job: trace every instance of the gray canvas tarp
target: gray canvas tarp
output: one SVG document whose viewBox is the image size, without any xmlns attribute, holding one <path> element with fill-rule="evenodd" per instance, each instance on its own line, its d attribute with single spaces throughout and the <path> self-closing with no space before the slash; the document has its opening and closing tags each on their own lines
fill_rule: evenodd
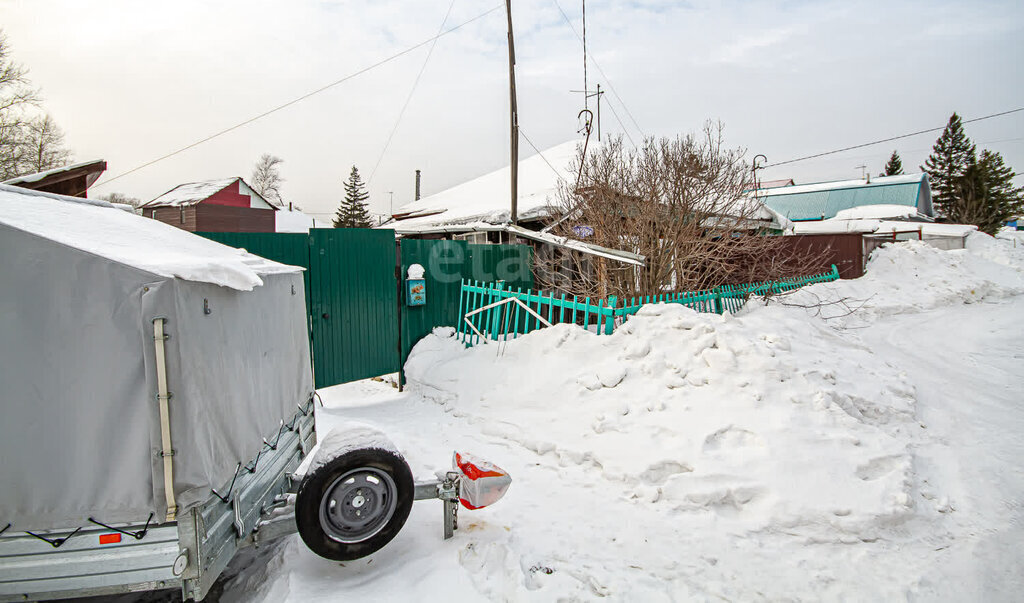
<svg viewBox="0 0 1024 603">
<path fill-rule="evenodd" d="M 162 521 L 165 509 L 152 319 L 166 317 L 168 374 L 175 491 L 179 511 L 209 498 L 212 489 L 228 484 L 238 464 L 250 462 L 277 432 L 312 395 L 303 285 L 300 269 L 260 274 L 263 285 L 247 291 L 155 274 L 0 222 L 0 526 L 10 523 L 15 531 L 78 527 L 92 517 L 106 523 L 145 522 L 150 513 Z"/>
</svg>

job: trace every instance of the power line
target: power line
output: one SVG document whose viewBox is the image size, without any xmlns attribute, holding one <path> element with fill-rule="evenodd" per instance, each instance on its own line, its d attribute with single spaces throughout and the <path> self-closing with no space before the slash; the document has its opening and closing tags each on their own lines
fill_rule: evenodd
<svg viewBox="0 0 1024 603">
<path fill-rule="evenodd" d="M 613 84 L 593 55 L 585 50 L 585 54 L 595 65 L 607 84 L 612 93 L 622 106 L 631 121 L 639 133 L 646 139 L 646 135 L 633 116 L 624 102 L 618 94 Z M 552 0 L 557 7 L 563 18 L 578 40 L 583 41 L 579 34 L 576 30 L 571 21 L 558 2 L 558 0 Z"/>
<path fill-rule="evenodd" d="M 94 187 L 102 186 L 200 145 L 288 107 L 392 61 L 478 20 L 504 6 L 500 4 L 462 23 L 447 30 L 344 77 L 232 126 L 215 133 L 174 151 L 131 169 L 94 185 Z"/>
<path fill-rule="evenodd" d="M 548 166 L 552 171 L 560 180 L 565 181 L 565 179 L 561 173 L 552 165 L 538 148 L 528 137 L 520 125 L 519 132 L 520 134 Z"/>
<path fill-rule="evenodd" d="M 367 187 L 371 184 L 378 168 L 389 147 L 403 117 L 411 101 L 417 87 L 435 48 L 438 39 L 446 24 L 454 6 L 455 0 L 451 0 L 450 4 L 438 32 L 439 36 L 435 37 L 430 46 L 426 57 L 420 70 L 414 81 L 412 86 L 392 129 L 367 181 Z"/>
<path fill-rule="evenodd" d="M 614 108 L 614 104 L 609 101 L 608 106 L 612 111 L 613 115 L 634 148 L 637 146 L 629 134 L 628 130 L 626 129 Z M 624 104 L 622 108 L 625 108 Z"/>
<path fill-rule="evenodd" d="M 865 143 L 816 154 L 771 164 L 764 166 L 766 168 L 775 167 L 825 156 L 874 145 L 893 141 L 933 132 L 944 130 L 946 125 L 940 127 L 923 130 L 911 133 Z M 966 124 L 1024 111 L 1023 107 L 967 120 L 962 120 L 962 123 Z"/>
</svg>

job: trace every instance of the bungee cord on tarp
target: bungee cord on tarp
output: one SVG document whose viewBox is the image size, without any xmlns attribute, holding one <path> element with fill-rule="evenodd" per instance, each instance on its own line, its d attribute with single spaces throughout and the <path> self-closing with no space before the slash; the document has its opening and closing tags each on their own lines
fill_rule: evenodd
<svg viewBox="0 0 1024 603">
<path fill-rule="evenodd" d="M 143 528 L 135 532 L 127 531 L 104 523 L 96 520 L 92 517 L 88 517 L 88 521 L 92 523 L 103 527 L 132 537 L 137 540 L 143 539 L 147 533 L 150 523 L 154 516 L 154 512 L 151 512 Z"/>
<path fill-rule="evenodd" d="M 79 526 L 73 532 L 62 538 L 51 539 L 29 531 L 25 531 L 25 533 L 49 544 L 55 548 L 59 548 L 61 546 L 68 540 L 80 531 L 83 527 Z"/>
<path fill-rule="evenodd" d="M 251 464 L 244 466 L 245 470 L 250 473 L 255 473 L 261 456 L 268 450 L 276 451 L 281 438 L 286 431 L 294 432 L 300 416 L 306 417 L 313 412 L 314 398 L 321 398 L 315 391 L 309 398 L 305 406 L 297 405 L 298 410 L 287 424 L 282 420 L 273 444 L 263 437 L 263 446 Z M 155 514 L 151 512 L 142 529 L 133 532 L 119 528 L 100 521 L 91 516 L 87 518 L 90 523 L 131 537 L 137 540 L 142 540 L 147 534 Z M 55 548 L 60 547 L 84 528 L 80 525 L 64 537 L 53 538 L 29 531 L 23 533 L 48 543 Z M 240 461 L 236 467 L 226 494 L 222 495 L 215 490 L 211 488 L 211 492 L 224 503 L 229 504 L 233 501 L 231 496 L 238 477 L 244 465 Z M 0 531 L 1 536 L 11 528 L 12 524 L 8 522 Z"/>
<path fill-rule="evenodd" d="M 301 412 L 301 417 L 306 417 L 313 412 L 314 398 L 320 398 L 315 391 L 309 398 L 304 409 L 303 405 L 297 405 L 298 411 L 287 424 L 282 421 L 273 444 L 263 438 L 263 446 L 251 464 L 243 466 L 242 462 L 238 463 L 226 493 L 222 495 L 215 489 L 211 488 L 212 493 L 225 504 L 231 504 L 234 486 L 242 469 L 251 474 L 256 472 L 260 458 L 268 450 L 277 450 L 280 439 L 285 431 L 294 432 Z"/>
</svg>

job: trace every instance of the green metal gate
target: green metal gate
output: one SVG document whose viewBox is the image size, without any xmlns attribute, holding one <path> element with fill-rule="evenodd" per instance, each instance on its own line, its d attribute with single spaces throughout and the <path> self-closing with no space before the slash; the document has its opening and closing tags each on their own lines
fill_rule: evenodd
<svg viewBox="0 0 1024 603">
<path fill-rule="evenodd" d="M 397 316 L 398 300 L 396 276 L 396 253 L 394 231 L 365 229 L 315 229 L 310 231 L 310 309 L 316 385 L 322 387 L 397 372 L 400 367 Z"/>
<path fill-rule="evenodd" d="M 533 288 L 532 248 L 525 245 L 479 245 L 458 241 L 402 239 L 397 246 L 393 231 L 373 229 L 313 229 L 308 233 L 196 233 L 215 241 L 243 249 L 268 259 L 305 268 L 306 299 L 316 388 L 324 387 L 399 371 L 413 345 L 438 326 L 456 326 L 461 317 L 460 302 L 462 280 L 505 281 L 507 287 Z M 405 303 L 403 291 L 409 265 L 418 263 L 426 269 L 427 305 L 410 307 Z"/>
</svg>

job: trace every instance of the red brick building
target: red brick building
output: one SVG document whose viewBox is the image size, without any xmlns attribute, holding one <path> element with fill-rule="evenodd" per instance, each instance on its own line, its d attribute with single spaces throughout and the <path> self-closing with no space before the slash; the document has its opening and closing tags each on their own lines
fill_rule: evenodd
<svg viewBox="0 0 1024 603">
<path fill-rule="evenodd" d="M 183 184 L 176 187 L 142 206 L 143 215 L 192 232 L 274 232 L 276 207 L 247 185 L 241 177 L 234 177 L 229 179 Z"/>
</svg>

